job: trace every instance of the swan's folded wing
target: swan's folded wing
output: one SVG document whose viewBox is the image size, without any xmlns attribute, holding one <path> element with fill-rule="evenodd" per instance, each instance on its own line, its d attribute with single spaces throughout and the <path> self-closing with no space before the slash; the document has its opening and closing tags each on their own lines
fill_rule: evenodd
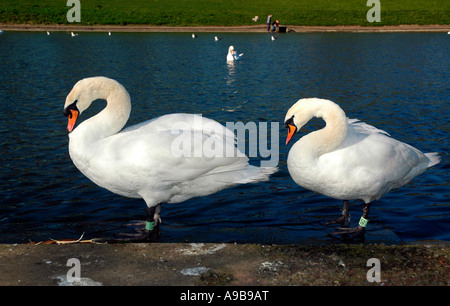
<svg viewBox="0 0 450 306">
<path fill-rule="evenodd" d="M 364 134 L 372 134 L 376 133 L 383 134 L 390 136 L 386 131 L 377 128 L 373 126 L 361 121 L 357 119 L 353 119 L 349 118 L 348 119 L 349 128 L 351 128 L 356 132 Z"/>
<path fill-rule="evenodd" d="M 338 178 L 336 185 L 344 186 L 340 189 L 350 186 L 361 195 L 365 193 L 372 195 L 372 198 L 368 197 L 367 200 L 377 199 L 385 193 L 393 189 L 399 188 L 424 171 L 428 164 L 428 158 L 421 152 L 415 148 L 405 143 L 399 141 L 388 136 L 384 133 L 378 132 L 376 128 L 371 129 L 360 125 L 359 128 L 364 128 L 363 133 L 357 132 L 358 128 L 352 130 L 347 136 L 344 142 L 334 151 L 320 156 L 320 169 L 324 169 L 322 175 L 325 177 L 333 177 Z"/>
<path fill-rule="evenodd" d="M 179 134 L 179 131 L 187 131 L 198 132 L 210 136 L 220 137 L 228 142 L 235 143 L 235 136 L 233 132 L 218 122 L 214 120 L 195 114 L 178 113 L 176 114 L 169 114 L 134 125 L 123 130 L 122 133 L 133 132 L 146 133 L 150 133 L 167 131 Z"/>
<path fill-rule="evenodd" d="M 215 121 L 195 115 L 175 114 L 160 117 L 154 120 L 141 124 L 139 128 L 133 126 L 110 138 L 103 140 L 103 159 L 107 159 L 115 168 L 122 169 L 123 173 L 132 171 L 134 176 L 159 177 L 160 180 L 173 181 L 184 181 L 194 179 L 201 176 L 219 172 L 242 170 L 248 165 L 248 158 L 236 148 L 234 133 Z"/>
</svg>

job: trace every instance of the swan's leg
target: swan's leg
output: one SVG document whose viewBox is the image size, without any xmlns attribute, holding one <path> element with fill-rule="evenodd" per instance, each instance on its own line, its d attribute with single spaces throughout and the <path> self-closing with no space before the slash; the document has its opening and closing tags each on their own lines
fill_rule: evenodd
<svg viewBox="0 0 450 306">
<path fill-rule="evenodd" d="M 150 235 L 161 222 L 160 214 L 161 212 L 161 202 L 157 205 L 152 207 L 148 207 L 146 208 L 147 218 L 145 224 L 144 233 L 149 237 Z"/>
<path fill-rule="evenodd" d="M 345 241 L 350 240 L 357 240 L 364 241 L 365 239 L 365 228 L 367 225 L 368 221 L 368 217 L 370 210 L 370 204 L 366 203 L 363 208 L 363 213 L 359 223 L 357 227 L 353 228 L 339 228 L 335 229 L 338 231 L 328 234 L 333 237 L 336 235 L 345 235 L 345 237 L 341 239 Z"/>
<path fill-rule="evenodd" d="M 161 214 L 161 203 L 160 203 L 156 206 L 155 207 L 154 215 L 153 217 L 155 224 L 155 226 L 158 226 L 161 222 L 162 224 L 161 216 L 160 218 Z"/>
<path fill-rule="evenodd" d="M 161 204 L 156 205 L 158 206 L 148 207 L 145 209 L 147 217 L 145 222 L 136 222 L 128 225 L 140 226 L 144 226 L 134 230 L 138 233 L 131 234 L 133 233 L 122 233 L 118 234 L 118 240 L 130 240 L 134 241 L 147 240 L 151 238 L 153 233 L 157 232 L 157 228 L 161 221 L 160 215 L 161 209 Z"/>
<path fill-rule="evenodd" d="M 340 224 L 341 227 L 345 228 L 349 226 L 350 222 L 350 215 L 348 209 L 349 205 L 349 201 L 347 200 L 343 200 L 343 202 L 342 215 L 336 219 L 334 220 L 327 221 L 322 223 L 324 225 L 336 224 Z"/>
</svg>

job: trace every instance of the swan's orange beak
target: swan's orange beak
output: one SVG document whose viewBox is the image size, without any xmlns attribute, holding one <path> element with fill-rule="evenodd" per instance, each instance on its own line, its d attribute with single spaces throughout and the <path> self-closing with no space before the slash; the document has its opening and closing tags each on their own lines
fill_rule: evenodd
<svg viewBox="0 0 450 306">
<path fill-rule="evenodd" d="M 297 127 L 296 126 L 291 124 L 287 124 L 288 132 L 287 138 L 286 141 L 286 145 L 288 145 L 288 144 L 297 130 Z"/>
<path fill-rule="evenodd" d="M 79 112 L 78 111 L 73 109 L 69 109 L 70 112 L 68 116 L 68 124 L 67 128 L 68 132 L 70 132 L 72 131 L 74 127 L 79 114 Z"/>
</svg>

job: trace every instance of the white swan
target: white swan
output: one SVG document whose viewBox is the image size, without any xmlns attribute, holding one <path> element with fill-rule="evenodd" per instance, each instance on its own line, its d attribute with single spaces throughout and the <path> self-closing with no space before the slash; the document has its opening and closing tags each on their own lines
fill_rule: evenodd
<svg viewBox="0 0 450 306">
<path fill-rule="evenodd" d="M 271 40 L 273 41 L 277 39 L 278 38 L 276 38 L 273 36 L 271 36 Z"/>
<path fill-rule="evenodd" d="M 364 238 L 364 229 L 368 222 L 369 203 L 378 199 L 391 190 L 401 187 L 433 165 L 439 163 L 440 159 L 437 153 L 423 153 L 411 146 L 392 138 L 385 132 L 355 119 L 347 119 L 345 113 L 338 105 L 331 101 L 317 98 L 300 99 L 289 109 L 285 118 L 285 124 L 288 128 L 288 135 L 286 144 L 288 144 L 295 132 L 299 130 L 313 117 L 322 118 L 326 122 L 326 126 L 303 137 L 293 145 L 288 155 L 287 166 L 292 179 L 299 185 L 305 188 L 336 199 L 344 200 L 342 216 L 333 223 L 341 223 L 344 227 L 348 227 L 348 200 L 360 199 L 364 201 L 363 215 L 358 226 L 352 229 L 341 229 L 333 234 L 353 234 L 353 238 Z"/>
<path fill-rule="evenodd" d="M 71 36 L 74 37 L 79 35 L 77 34 L 76 34 L 73 32 L 71 32 Z"/>
<path fill-rule="evenodd" d="M 227 61 L 234 61 L 233 53 L 234 49 L 234 46 L 230 46 L 228 50 L 227 59 Z"/>
<path fill-rule="evenodd" d="M 198 36 L 196 34 L 192 33 L 191 37 L 192 35 L 192 38 L 196 38 Z"/>
<path fill-rule="evenodd" d="M 128 120 L 131 110 L 130 96 L 125 88 L 115 80 L 103 77 L 95 77 L 79 80 L 65 99 L 64 114 L 69 117 L 68 124 L 70 157 L 77 168 L 96 184 L 112 192 L 127 197 L 144 199 L 147 205 L 147 216 L 146 229 L 143 233 L 145 238 L 160 221 L 160 203 L 178 203 L 197 196 L 205 196 L 238 184 L 251 183 L 268 180 L 269 175 L 278 169 L 273 167 L 258 167 L 249 165 L 247 156 L 239 151 L 235 146 L 234 133 L 215 121 L 198 115 L 180 114 L 165 115 L 127 128 L 120 132 Z M 97 99 L 107 100 L 107 106 L 98 114 L 86 120 L 74 128 L 78 116 Z M 205 150 L 214 147 L 213 151 Z"/>
<path fill-rule="evenodd" d="M 236 60 L 240 60 L 241 56 L 242 58 L 243 53 L 242 53 L 238 55 L 236 51 L 234 50 L 234 46 L 230 46 L 228 50 L 227 59 L 228 62 L 231 62 Z"/>
</svg>

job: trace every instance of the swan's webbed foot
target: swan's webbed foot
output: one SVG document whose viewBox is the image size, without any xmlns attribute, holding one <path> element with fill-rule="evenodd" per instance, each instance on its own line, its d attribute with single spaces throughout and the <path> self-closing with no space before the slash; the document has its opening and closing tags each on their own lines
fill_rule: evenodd
<svg viewBox="0 0 450 306">
<path fill-rule="evenodd" d="M 161 203 L 154 207 L 146 208 L 147 217 L 146 221 L 133 222 L 125 225 L 128 226 L 138 227 L 133 230 L 137 233 L 120 233 L 115 235 L 116 240 L 124 242 L 127 241 L 139 242 L 144 241 L 152 241 L 156 239 L 160 234 L 159 225 L 161 222 L 160 214 L 161 210 Z"/>
<path fill-rule="evenodd" d="M 349 242 L 353 241 L 364 242 L 365 240 L 365 228 L 369 222 L 368 217 L 370 209 L 369 203 L 366 203 L 363 208 L 363 214 L 361 218 L 357 227 L 352 228 L 348 228 L 348 222 L 345 227 L 336 228 L 335 232 L 327 234 L 327 236 L 335 238 L 345 242 Z M 342 217 L 337 219 L 338 220 L 345 217 L 349 217 L 348 210 L 348 201 L 344 201 Z M 342 236 L 341 238 L 336 236 Z"/>
<path fill-rule="evenodd" d="M 344 200 L 343 202 L 342 215 L 339 217 L 333 220 L 332 220 L 321 222 L 322 225 L 326 225 L 339 224 L 341 228 L 346 228 L 349 226 L 350 222 L 350 217 L 351 217 L 348 211 L 348 206 L 349 204 L 347 200 Z"/>
<path fill-rule="evenodd" d="M 144 227 L 140 228 L 138 228 L 134 229 L 136 233 L 120 233 L 115 235 L 115 239 L 114 240 L 118 242 L 137 242 L 150 241 L 154 240 L 154 236 L 156 238 L 159 233 L 159 229 L 148 230 Z"/>
<path fill-rule="evenodd" d="M 333 220 L 332 220 L 321 222 L 322 225 L 330 225 L 337 224 L 341 226 L 339 227 L 346 228 L 349 226 L 350 222 L 350 216 L 348 213 L 347 215 L 343 215 Z"/>
<path fill-rule="evenodd" d="M 335 238 L 345 242 L 357 241 L 358 242 L 364 242 L 365 240 L 365 227 L 359 226 L 358 227 L 350 228 L 336 228 L 336 231 L 331 233 L 327 234 L 327 236 Z M 337 237 L 340 236 L 342 237 Z"/>
</svg>

